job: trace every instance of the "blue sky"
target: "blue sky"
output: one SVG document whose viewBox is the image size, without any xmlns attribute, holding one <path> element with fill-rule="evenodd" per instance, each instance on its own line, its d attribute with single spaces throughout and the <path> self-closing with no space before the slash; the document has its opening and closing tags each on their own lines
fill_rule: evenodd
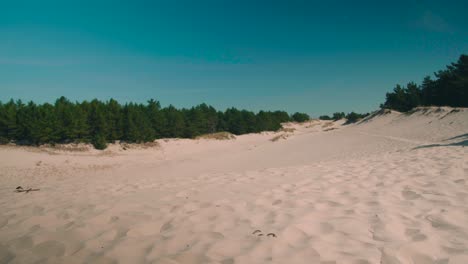
<svg viewBox="0 0 468 264">
<path fill-rule="evenodd" d="M 365 112 L 375 110 L 397 83 L 420 82 L 424 76 L 442 68 L 454 61 L 463 53 L 468 53 L 468 1 L 393 1 L 385 3 L 378 1 L 221 1 L 6 1 L 0 0 L 0 100 L 21 99 L 25 101 L 50 102 L 63 95 L 72 100 L 107 99 L 114 98 L 121 102 L 144 102 L 153 97 L 164 105 L 172 104 L 178 107 L 188 107 L 205 102 L 221 110 L 232 106 L 254 110 L 281 110 L 306 112 L 314 116 L 340 111 Z"/>
</svg>

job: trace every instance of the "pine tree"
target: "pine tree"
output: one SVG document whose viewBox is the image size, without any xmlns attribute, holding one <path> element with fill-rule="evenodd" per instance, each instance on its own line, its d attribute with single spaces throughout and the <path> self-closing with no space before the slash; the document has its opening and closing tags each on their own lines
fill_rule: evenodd
<svg viewBox="0 0 468 264">
<path fill-rule="evenodd" d="M 106 135 L 108 135 L 108 126 L 105 113 L 105 107 L 103 103 L 95 99 L 95 100 L 91 101 L 90 106 L 88 118 L 88 121 L 90 130 L 90 134 L 93 140 L 96 140 L 97 136 L 102 137 L 106 140 L 107 140 Z"/>
<path fill-rule="evenodd" d="M 332 119 L 335 121 L 345 118 L 345 113 L 343 112 L 336 112 L 334 113 L 333 114 Z"/>
<path fill-rule="evenodd" d="M 461 55 L 458 61 L 447 66 L 446 69 L 438 71 L 435 75 L 434 81 L 428 76 L 424 77 L 421 87 L 412 82 L 404 88 L 399 85 L 396 86 L 393 92 L 387 93 L 385 102 L 380 107 L 393 109 L 404 112 L 408 111 L 417 106 L 422 105 L 447 106 L 458 107 L 464 107 L 468 106 L 468 55 Z"/>
<path fill-rule="evenodd" d="M 292 115 L 292 119 L 296 122 L 304 122 L 310 120 L 310 116 L 308 114 L 296 112 Z"/>
<path fill-rule="evenodd" d="M 94 136 L 91 142 L 95 149 L 102 150 L 106 148 L 107 147 L 107 143 L 105 137 L 105 136 L 100 133 L 95 135 Z"/>
<path fill-rule="evenodd" d="M 106 138 L 107 138 L 109 142 L 113 142 L 122 138 L 123 134 L 123 126 L 122 107 L 116 100 L 112 99 L 110 99 L 107 103 L 105 107 L 105 115 L 107 122 L 107 133 Z"/>
<path fill-rule="evenodd" d="M 165 117 L 167 121 L 166 133 L 165 137 L 173 137 L 177 138 L 179 137 L 183 137 L 185 130 L 185 126 L 186 126 L 183 114 L 173 106 L 171 104 L 170 106 L 164 109 L 163 110 Z"/>
<path fill-rule="evenodd" d="M 153 99 L 152 99 L 148 101 L 147 110 L 147 114 L 149 118 L 150 123 L 154 131 L 154 134 L 155 138 L 161 138 L 165 135 L 164 129 L 167 125 L 167 121 L 162 111 L 161 112 L 161 107 L 159 102 Z"/>
</svg>

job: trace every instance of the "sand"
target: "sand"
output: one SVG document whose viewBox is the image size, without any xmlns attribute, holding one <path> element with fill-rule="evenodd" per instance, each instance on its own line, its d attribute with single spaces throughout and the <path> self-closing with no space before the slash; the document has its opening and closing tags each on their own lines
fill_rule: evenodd
<svg viewBox="0 0 468 264">
<path fill-rule="evenodd" d="M 285 124 L 284 131 L 239 136 L 228 140 L 200 139 L 195 140 L 179 139 L 161 140 L 148 147 L 112 145 L 105 151 L 92 150 L 82 146 L 76 150 L 6 146 L 0 146 L 0 263 L 308 263 L 464 263 L 468 263 L 468 109 L 436 108 L 420 108 L 409 114 L 382 111 L 356 124 L 344 125 L 344 120 L 335 122 L 313 121 L 302 124 Z M 14 193 L 16 186 L 41 189 L 30 193 Z"/>
</svg>

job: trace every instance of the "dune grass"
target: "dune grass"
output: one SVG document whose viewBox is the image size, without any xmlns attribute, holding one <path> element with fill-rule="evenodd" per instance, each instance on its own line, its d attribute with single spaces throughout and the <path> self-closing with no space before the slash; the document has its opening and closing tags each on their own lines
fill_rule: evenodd
<svg viewBox="0 0 468 264">
<path fill-rule="evenodd" d="M 196 137 L 196 139 L 203 139 L 220 140 L 231 140 L 236 138 L 235 135 L 232 134 L 228 132 L 216 132 L 218 133 L 213 133 L 201 135 Z"/>
</svg>

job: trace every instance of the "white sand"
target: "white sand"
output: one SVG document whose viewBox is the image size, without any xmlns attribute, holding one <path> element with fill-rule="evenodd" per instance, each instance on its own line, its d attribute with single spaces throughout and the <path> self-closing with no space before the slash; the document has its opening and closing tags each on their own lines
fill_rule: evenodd
<svg viewBox="0 0 468 264">
<path fill-rule="evenodd" d="M 343 121 L 333 123 L 317 121 L 301 125 L 288 123 L 287 128 L 295 128 L 294 132 L 266 133 L 240 136 L 233 140 L 159 140 L 160 147 L 122 149 L 117 144 L 102 152 L 94 150 L 76 152 L 6 146 L 0 147 L 0 263 L 303 263 L 462 263 L 468 263 L 468 160 L 466 144 L 468 137 L 468 108 L 453 113 L 451 108 L 423 108 L 409 115 L 393 112 L 369 118 L 358 124 L 342 126 Z M 17 186 L 40 188 L 40 191 L 25 193 L 12 192 Z"/>
</svg>

